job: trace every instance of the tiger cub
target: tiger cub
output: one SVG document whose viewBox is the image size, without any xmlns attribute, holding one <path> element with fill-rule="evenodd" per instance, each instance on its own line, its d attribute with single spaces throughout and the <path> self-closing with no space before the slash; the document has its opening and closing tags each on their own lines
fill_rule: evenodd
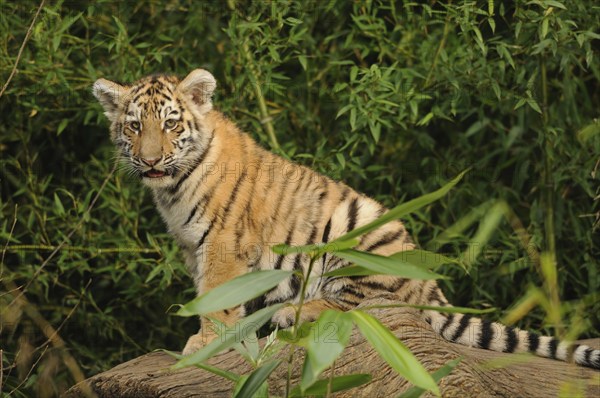
<svg viewBox="0 0 600 398">
<path fill-rule="evenodd" d="M 181 81 L 175 76 L 158 75 L 146 77 L 132 84 L 121 84 L 103 79 L 96 80 L 93 90 L 111 124 L 111 137 L 121 156 L 132 170 L 151 190 L 158 210 L 181 249 L 199 295 L 246 272 L 275 269 L 307 271 L 308 257 L 302 254 L 276 255 L 269 248 L 275 244 L 301 245 L 330 241 L 381 216 L 386 210 L 382 205 L 344 185 L 266 151 L 232 122 L 213 109 L 211 98 L 216 86 L 215 78 L 206 70 L 196 69 Z M 346 277 L 323 277 L 325 272 L 347 266 L 350 262 L 325 253 L 314 265 L 305 305 L 302 312 L 302 320 L 315 320 L 324 309 L 350 310 L 366 298 L 385 292 L 394 294 L 399 302 L 421 305 L 450 306 L 435 281 L 412 280 L 386 275 Z M 583 345 L 572 345 L 547 337 L 462 314 L 445 314 L 425 309 L 423 316 L 444 339 L 466 345 L 503 352 L 528 352 L 600 369 L 600 351 Z M 293 275 L 259 298 L 238 307 L 212 314 L 215 319 L 229 325 L 262 307 L 276 303 L 298 304 L 301 280 Z M 383 255 L 388 255 L 416 247 L 401 221 L 393 221 L 362 237 L 357 249 Z M 199 349 L 217 336 L 207 324 L 189 338 L 182 353 L 189 354 Z M 274 315 L 272 321 L 284 329 L 294 324 L 294 305 L 284 307 Z"/>
</svg>

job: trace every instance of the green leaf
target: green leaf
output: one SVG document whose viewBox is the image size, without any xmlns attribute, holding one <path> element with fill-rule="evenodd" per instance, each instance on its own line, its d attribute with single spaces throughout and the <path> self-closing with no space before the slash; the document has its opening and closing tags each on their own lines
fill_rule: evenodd
<svg viewBox="0 0 600 398">
<path fill-rule="evenodd" d="M 187 356 L 182 357 L 176 364 L 171 367 L 173 369 L 180 369 L 189 366 L 195 365 L 208 359 L 214 355 L 233 346 L 239 342 L 244 340 L 250 336 L 271 319 L 275 312 L 284 306 L 284 304 L 277 304 L 259 310 L 249 316 L 242 319 L 232 326 L 226 329 L 222 334 L 200 350 Z"/>
<path fill-rule="evenodd" d="M 418 126 L 423 126 L 427 125 L 434 115 L 433 112 L 430 112 L 415 124 Z"/>
<path fill-rule="evenodd" d="M 338 277 L 343 276 L 361 276 L 378 275 L 379 273 L 363 267 L 354 265 L 350 265 L 352 266 L 348 266 L 324 273 L 323 276 L 327 277 L 334 276 Z"/>
<path fill-rule="evenodd" d="M 557 1 L 553 0 L 545 0 L 544 2 L 547 6 L 551 6 L 559 8 L 565 10 L 567 9 L 563 4 Z"/>
<path fill-rule="evenodd" d="M 505 202 L 503 201 L 498 201 L 486 212 L 474 237 L 470 241 L 467 248 L 462 255 L 461 260 L 467 267 L 474 263 L 479 255 L 480 255 L 484 247 L 496 231 L 504 216 L 506 216 L 509 210 Z"/>
<path fill-rule="evenodd" d="M 144 282 L 145 283 L 147 283 L 154 279 L 157 275 L 163 271 L 163 267 L 159 265 L 155 265 L 150 272 Z"/>
<path fill-rule="evenodd" d="M 57 135 L 59 135 L 62 133 L 69 123 L 69 120 L 67 119 L 62 119 L 57 129 Z"/>
<path fill-rule="evenodd" d="M 549 19 L 547 17 L 545 18 L 544 18 L 542 22 L 540 39 L 544 39 L 546 36 L 548 32 L 549 23 Z"/>
<path fill-rule="evenodd" d="M 372 271 L 378 274 L 382 274 L 398 276 L 411 279 L 429 280 L 430 279 L 444 279 L 445 277 L 427 270 L 398 259 L 350 249 L 337 252 L 334 255 L 349 261 L 359 266 Z"/>
<path fill-rule="evenodd" d="M 328 379 L 321 379 L 316 382 L 302 393 L 299 386 L 293 388 L 290 394 L 290 397 L 295 398 L 305 396 L 324 396 L 327 394 L 330 383 L 331 385 L 330 393 L 333 393 L 357 387 L 370 382 L 372 377 L 368 374 L 354 374 L 350 375 L 347 375 L 335 377 L 331 381 Z"/>
<path fill-rule="evenodd" d="M 431 310 L 444 313 L 478 314 L 485 314 L 495 312 L 496 308 L 493 307 L 485 309 L 474 309 L 466 307 L 460 307 L 448 306 L 450 307 L 435 306 L 419 305 L 413 304 L 397 303 L 399 304 L 394 304 L 376 305 L 361 307 L 361 309 L 391 308 L 405 307 L 418 309 L 423 310 Z"/>
<path fill-rule="evenodd" d="M 194 363 L 193 366 L 210 372 L 214 374 L 222 377 L 226 379 L 234 382 L 238 382 L 242 376 L 241 376 L 229 371 L 217 368 L 211 365 L 202 363 Z M 159 349 L 155 351 L 163 352 L 179 360 L 180 359 L 185 358 L 185 356 L 179 353 L 163 349 Z"/>
<path fill-rule="evenodd" d="M 360 242 L 356 239 L 344 240 L 339 239 L 328 243 L 324 243 L 300 246 L 289 246 L 285 244 L 279 244 L 272 247 L 272 251 L 278 254 L 285 255 L 300 253 L 306 253 L 317 257 L 325 253 L 331 253 L 355 247 Z"/>
<path fill-rule="evenodd" d="M 600 138 L 600 122 L 595 121 L 585 126 L 576 133 L 577 139 L 583 144 L 585 143 L 594 137 Z"/>
<path fill-rule="evenodd" d="M 266 383 L 265 383 L 270 374 L 281 364 L 281 360 L 277 360 L 268 363 L 256 369 L 250 374 L 237 391 L 233 395 L 234 398 L 239 397 L 251 397 L 263 387 L 266 391 L 268 391 Z M 264 394 L 256 394 L 259 396 L 264 396 Z"/>
<path fill-rule="evenodd" d="M 462 358 L 459 358 L 452 360 L 431 374 L 436 383 L 440 381 L 444 377 L 451 373 L 452 370 L 461 362 Z M 416 398 L 420 397 L 425 390 L 421 388 L 413 386 L 408 390 L 399 396 L 399 398 Z"/>
<path fill-rule="evenodd" d="M 391 258 L 405 262 L 422 268 L 433 269 L 445 264 L 459 264 L 458 260 L 447 257 L 439 253 L 418 249 L 410 250 L 398 252 L 389 256 Z"/>
<path fill-rule="evenodd" d="M 323 312 L 310 330 L 309 334 L 298 343 L 306 348 L 306 356 L 302 372 L 302 378 L 300 384 L 301 391 L 305 391 L 316 382 L 320 374 L 332 364 L 340 355 L 348 343 L 352 330 L 352 318 L 346 313 L 332 310 L 328 310 Z"/>
<path fill-rule="evenodd" d="M 267 270 L 263 271 L 256 271 L 247 273 L 233 279 L 207 292 L 182 306 L 175 315 L 182 316 L 186 316 L 205 315 L 214 312 L 234 307 L 260 295 L 268 291 L 293 274 L 293 271 L 277 270 Z"/>
<path fill-rule="evenodd" d="M 304 71 L 308 70 L 307 69 L 307 58 L 305 55 L 301 55 L 297 57 Z"/>
<path fill-rule="evenodd" d="M 376 229 L 381 226 L 391 221 L 413 212 L 441 198 L 462 179 L 469 169 L 468 169 L 460 173 L 457 177 L 456 177 L 441 188 L 435 191 L 409 201 L 398 206 L 389 211 L 377 219 L 361 227 L 355 229 L 349 232 L 332 242 L 345 241 L 352 239 Z"/>
<path fill-rule="evenodd" d="M 343 170 L 345 167 L 346 162 L 343 153 L 338 153 L 340 152 L 336 153 L 336 157 L 338 161 L 342 168 Z"/>
<path fill-rule="evenodd" d="M 235 373 L 220 369 L 210 365 L 201 363 L 195 363 L 194 366 L 201 369 L 206 370 L 214 374 L 222 377 L 234 382 L 238 382 L 241 377 Z"/>
<path fill-rule="evenodd" d="M 54 207 L 56 208 L 58 216 L 59 215 L 63 215 L 65 214 L 65 210 L 59 197 L 55 192 L 54 194 Z"/>
<path fill-rule="evenodd" d="M 299 19 L 293 17 L 290 17 L 286 18 L 287 23 L 288 22 L 292 25 L 298 25 L 303 23 L 303 21 Z"/>
<path fill-rule="evenodd" d="M 386 362 L 403 377 L 416 386 L 432 392 L 436 395 L 440 396 L 439 388 L 432 377 L 423 366 L 403 343 L 398 340 L 388 329 L 375 318 L 368 314 L 359 310 L 355 310 L 348 312 L 351 316 L 363 335 Z"/>
</svg>

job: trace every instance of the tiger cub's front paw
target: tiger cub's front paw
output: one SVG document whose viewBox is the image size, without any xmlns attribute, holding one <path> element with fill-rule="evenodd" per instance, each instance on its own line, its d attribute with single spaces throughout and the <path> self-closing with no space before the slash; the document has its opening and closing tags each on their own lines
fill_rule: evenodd
<svg viewBox="0 0 600 398">
<path fill-rule="evenodd" d="M 296 311 L 296 307 L 291 305 L 279 309 L 272 317 L 271 320 L 272 323 L 277 325 L 283 329 L 291 327 L 295 323 Z"/>
<path fill-rule="evenodd" d="M 193 353 L 199 350 L 205 346 L 213 340 L 215 336 L 206 336 L 204 333 L 200 332 L 189 337 L 187 342 L 182 352 L 183 355 L 188 355 Z"/>
</svg>

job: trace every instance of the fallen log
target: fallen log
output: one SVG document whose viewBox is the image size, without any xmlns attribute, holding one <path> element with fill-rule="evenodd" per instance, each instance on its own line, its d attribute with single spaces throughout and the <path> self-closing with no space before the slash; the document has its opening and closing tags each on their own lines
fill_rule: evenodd
<svg viewBox="0 0 600 398">
<path fill-rule="evenodd" d="M 600 396 L 600 371 L 554 360 L 525 355 L 500 353 L 457 345 L 441 339 L 415 310 L 407 308 L 387 308 L 368 311 L 383 322 L 408 347 L 430 372 L 437 370 L 448 362 L 459 357 L 463 358 L 459 365 L 439 383 L 443 397 L 550 397 L 574 395 L 596 397 Z M 233 383 L 202 369 L 190 368 L 174 371 L 167 369 L 176 362 L 171 356 L 160 352 L 153 352 L 131 360 L 90 378 L 74 386 L 66 392 L 66 398 L 84 397 L 82 384 L 86 382 L 100 398 L 109 397 L 145 398 L 228 397 L 232 395 Z M 410 384 L 388 366 L 355 328 L 348 346 L 335 363 L 335 375 L 358 373 L 369 373 L 373 377 L 369 383 L 357 388 L 335 394 L 336 397 L 393 397 L 410 388 Z M 252 369 L 236 351 L 230 351 L 214 356 L 208 363 L 219 368 L 239 374 L 249 373 Z M 272 395 L 283 396 L 286 384 L 287 366 L 282 365 L 269 377 L 269 388 Z M 294 358 L 292 385 L 297 384 L 303 361 L 303 354 L 300 350 Z M 379 298 L 366 301 L 363 306 L 390 304 L 394 302 Z M 600 338 L 582 342 L 600 349 Z M 289 351 L 285 350 L 278 355 L 282 358 L 286 358 Z M 329 369 L 322 377 L 329 377 Z"/>
</svg>

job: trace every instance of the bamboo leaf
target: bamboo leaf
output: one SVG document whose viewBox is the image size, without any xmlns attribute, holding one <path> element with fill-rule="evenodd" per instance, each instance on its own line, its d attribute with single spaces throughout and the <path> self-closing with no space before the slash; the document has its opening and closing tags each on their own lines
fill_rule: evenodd
<svg viewBox="0 0 600 398">
<path fill-rule="evenodd" d="M 411 200 L 396 207 L 386 213 L 377 219 L 361 227 L 354 229 L 332 242 L 343 241 L 347 241 L 354 238 L 376 229 L 381 226 L 391 221 L 413 212 L 441 198 L 460 181 L 469 169 L 468 169 L 460 173 L 457 177 L 456 177 L 441 188 L 433 192 L 424 195 L 418 198 Z"/>
<path fill-rule="evenodd" d="M 454 368 L 461 362 L 462 358 L 457 358 L 449 362 L 431 374 L 436 383 L 440 381 L 444 377 L 451 373 Z M 399 396 L 399 398 L 417 398 L 421 396 L 425 391 L 424 389 L 414 386 Z"/>
<path fill-rule="evenodd" d="M 293 274 L 293 271 L 275 270 L 268 270 L 264 271 L 256 271 L 247 273 L 233 279 L 209 291 L 184 305 L 177 311 L 176 315 L 181 316 L 186 316 L 205 315 L 214 312 L 230 308 L 248 301 L 268 291 Z M 247 288 L 252 285 L 252 289 Z"/>
<path fill-rule="evenodd" d="M 232 326 L 226 329 L 220 336 L 198 351 L 187 356 L 183 356 L 176 364 L 171 367 L 173 369 L 179 369 L 200 363 L 220 352 L 233 346 L 239 342 L 244 340 L 250 336 L 266 323 L 284 304 L 277 304 L 259 310 L 247 317 L 242 319 Z"/>
<path fill-rule="evenodd" d="M 371 375 L 367 374 L 354 374 L 350 375 L 347 375 L 335 377 L 331 381 L 328 379 L 321 379 L 316 382 L 302 393 L 299 386 L 295 387 L 290 393 L 290 397 L 295 398 L 306 396 L 325 396 L 329 390 L 332 394 L 333 393 L 357 387 L 371 381 Z"/>
<path fill-rule="evenodd" d="M 265 391 L 268 391 L 266 383 L 269 376 L 280 364 L 282 360 L 277 360 L 268 363 L 254 370 L 237 389 L 233 396 L 234 398 L 241 397 L 251 397 L 261 389 L 262 386 Z M 266 396 L 263 394 L 256 394 L 259 396 Z"/>
<path fill-rule="evenodd" d="M 285 244 L 279 244 L 272 247 L 272 251 L 278 254 L 286 255 L 300 253 L 307 253 L 317 257 L 325 253 L 331 253 L 355 247 L 360 242 L 356 239 L 351 239 L 349 240 L 337 240 L 332 242 L 299 246 L 289 246 Z"/>
<path fill-rule="evenodd" d="M 423 280 L 436 279 L 444 279 L 445 277 L 431 271 L 391 257 L 386 257 L 375 254 L 349 249 L 337 253 L 336 251 L 335 256 L 342 258 L 362 267 L 378 274 L 382 274 L 398 276 L 406 278 Z"/>
<path fill-rule="evenodd" d="M 300 384 L 301 391 L 305 391 L 316 382 L 321 373 L 326 369 L 337 359 L 344 349 L 348 342 L 352 331 L 352 318 L 346 313 L 332 310 L 328 310 L 323 312 L 317 321 L 310 330 L 309 334 L 299 343 L 306 347 L 306 356 L 302 372 L 302 378 Z"/>
<path fill-rule="evenodd" d="M 440 397 L 440 392 L 436 383 L 432 377 L 404 344 L 397 339 L 390 331 L 375 318 L 368 314 L 359 310 L 355 310 L 348 313 L 350 314 L 363 335 L 386 362 L 403 377 L 416 386 L 431 392 Z"/>
</svg>

